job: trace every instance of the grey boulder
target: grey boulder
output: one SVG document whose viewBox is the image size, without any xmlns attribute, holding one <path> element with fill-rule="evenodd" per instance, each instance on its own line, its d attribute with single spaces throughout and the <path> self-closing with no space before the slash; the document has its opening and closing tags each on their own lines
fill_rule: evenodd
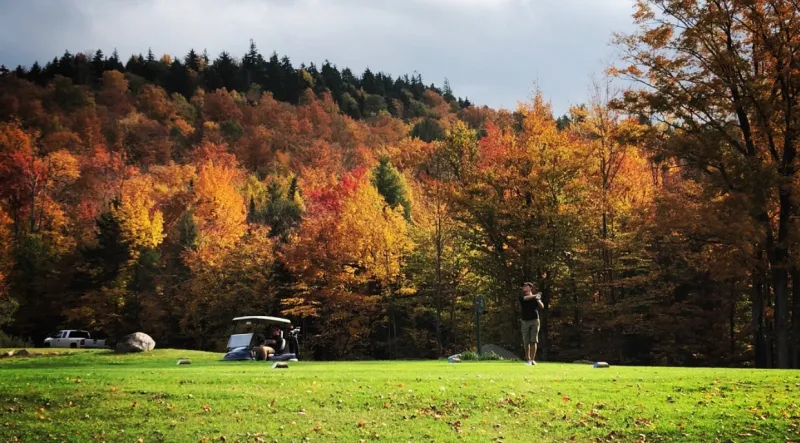
<svg viewBox="0 0 800 443">
<path fill-rule="evenodd" d="M 149 352 L 155 348 L 155 341 L 147 334 L 140 332 L 134 333 L 124 337 L 119 341 L 116 347 L 116 353 L 126 353 Z"/>
<path fill-rule="evenodd" d="M 492 344 L 486 344 L 481 347 L 481 353 L 487 353 L 492 352 L 507 360 L 519 360 L 520 358 L 514 353 L 506 349 L 496 345 Z"/>
</svg>

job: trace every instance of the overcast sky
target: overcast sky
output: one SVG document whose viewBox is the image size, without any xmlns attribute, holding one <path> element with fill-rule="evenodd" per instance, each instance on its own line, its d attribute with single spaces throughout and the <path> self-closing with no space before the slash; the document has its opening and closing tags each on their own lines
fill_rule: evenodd
<svg viewBox="0 0 800 443">
<path fill-rule="evenodd" d="M 133 53 L 145 53 L 150 46 L 155 54 L 185 55 L 191 47 L 214 56 L 224 49 L 240 58 L 247 49 L 249 39 L 253 38 L 262 53 L 288 55 L 294 64 L 315 62 L 318 66 L 325 60 L 361 73 L 366 67 L 394 75 L 419 72 L 427 85 L 433 82 L 440 86 L 447 76 L 456 95 L 488 106 L 511 108 L 530 97 L 536 81 L 559 114 L 586 97 L 590 74 L 601 74 L 616 52 L 610 43 L 612 31 L 632 31 L 632 0 L 0 0 L 0 64 L 30 66 L 34 60 L 47 61 L 67 50 L 73 53 L 101 49 L 108 55 L 116 47 L 124 61 Z"/>
</svg>

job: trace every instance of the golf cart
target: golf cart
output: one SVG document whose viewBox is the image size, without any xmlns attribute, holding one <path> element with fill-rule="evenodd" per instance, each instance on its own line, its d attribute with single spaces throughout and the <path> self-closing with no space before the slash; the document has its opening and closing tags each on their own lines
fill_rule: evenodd
<svg viewBox="0 0 800 443">
<path fill-rule="evenodd" d="M 245 316 L 233 318 L 234 328 L 226 347 L 226 353 L 222 360 L 235 361 L 257 360 L 280 361 L 298 361 L 299 345 L 297 338 L 300 332 L 300 328 L 293 328 L 289 319 L 265 316 Z M 275 353 L 265 352 L 266 346 Z"/>
</svg>

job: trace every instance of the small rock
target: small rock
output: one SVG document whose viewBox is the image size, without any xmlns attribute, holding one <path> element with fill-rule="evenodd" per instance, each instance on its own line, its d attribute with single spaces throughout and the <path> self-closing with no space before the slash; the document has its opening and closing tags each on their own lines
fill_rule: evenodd
<svg viewBox="0 0 800 443">
<path fill-rule="evenodd" d="M 272 367 L 274 369 L 286 369 L 289 367 L 287 363 L 285 362 L 275 362 Z"/>
<path fill-rule="evenodd" d="M 191 361 L 188 359 L 180 359 L 179 361 L 178 359 L 177 365 L 187 365 L 191 364 Z"/>
<path fill-rule="evenodd" d="M 609 364 L 606 362 L 597 362 L 592 366 L 595 368 L 609 368 Z"/>
</svg>

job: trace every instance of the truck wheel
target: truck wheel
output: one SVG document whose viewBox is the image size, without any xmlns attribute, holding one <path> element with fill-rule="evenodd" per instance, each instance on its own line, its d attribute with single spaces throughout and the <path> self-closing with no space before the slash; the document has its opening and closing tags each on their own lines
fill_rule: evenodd
<svg viewBox="0 0 800 443">
<path fill-rule="evenodd" d="M 51 346 L 52 345 L 48 342 L 44 344 L 45 349 L 46 348 L 50 348 Z"/>
<path fill-rule="evenodd" d="M 71 343 L 70 346 L 70 348 L 76 348 L 78 347 L 76 343 Z"/>
</svg>

